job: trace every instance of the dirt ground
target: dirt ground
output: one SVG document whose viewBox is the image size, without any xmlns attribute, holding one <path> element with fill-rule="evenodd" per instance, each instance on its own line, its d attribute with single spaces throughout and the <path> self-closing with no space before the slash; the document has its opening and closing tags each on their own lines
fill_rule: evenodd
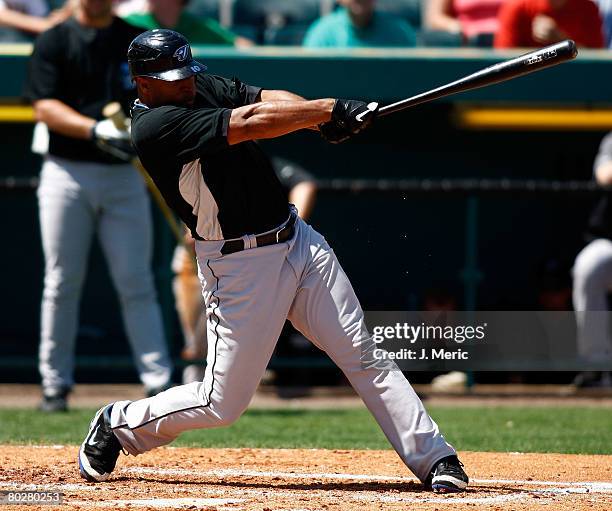
<svg viewBox="0 0 612 511">
<path fill-rule="evenodd" d="M 321 510 L 332 511 L 394 510 L 459 511 L 474 510 L 523 511 L 531 510 L 570 511 L 584 510 L 607 511 L 612 509 L 612 456 L 465 452 L 460 455 L 472 480 L 468 493 L 452 495 L 436 495 L 424 490 L 403 465 L 392 451 L 299 450 L 277 449 L 209 449 L 163 448 L 138 457 L 121 456 L 116 470 L 107 482 L 94 484 L 86 483 L 79 477 L 76 462 L 77 448 L 60 446 L 39 447 L 29 446 L 0 446 L 0 490 L 33 490 L 63 492 L 64 504 L 61 508 L 45 506 L 1 506 L 2 511 L 32 509 L 70 509 L 89 510 L 109 508 L 142 510 L 179 509 L 285 511 Z"/>
</svg>

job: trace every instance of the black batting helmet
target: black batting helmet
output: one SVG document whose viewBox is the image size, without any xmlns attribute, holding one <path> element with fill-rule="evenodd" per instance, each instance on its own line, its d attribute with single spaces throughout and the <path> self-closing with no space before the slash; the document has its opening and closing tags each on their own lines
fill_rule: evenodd
<svg viewBox="0 0 612 511">
<path fill-rule="evenodd" d="M 190 45 L 185 37 L 179 33 L 169 29 L 155 29 L 143 33 L 136 37 L 130 44 L 127 55 L 130 72 L 132 77 L 142 76 L 151 77 L 167 81 L 181 80 L 190 76 L 203 72 L 207 69 L 205 65 L 193 59 Z"/>
</svg>

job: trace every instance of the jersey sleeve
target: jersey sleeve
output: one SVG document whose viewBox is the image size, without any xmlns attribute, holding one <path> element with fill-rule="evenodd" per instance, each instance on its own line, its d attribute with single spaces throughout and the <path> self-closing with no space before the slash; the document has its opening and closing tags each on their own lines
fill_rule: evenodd
<svg viewBox="0 0 612 511">
<path fill-rule="evenodd" d="M 604 164 L 608 163 L 612 161 L 612 132 L 609 132 L 603 139 L 600 145 L 599 150 L 595 159 L 593 167 L 593 173 L 595 177 L 597 168 Z"/>
<path fill-rule="evenodd" d="M 227 109 L 200 108 L 194 109 L 172 106 L 162 106 L 142 115 L 143 119 L 134 123 L 132 127 L 132 138 L 136 149 L 143 162 L 162 161 L 169 158 L 178 163 L 185 164 L 207 154 L 213 154 L 228 147 L 227 135 L 231 110 Z"/>
<path fill-rule="evenodd" d="M 229 79 L 219 76 L 209 75 L 216 97 L 220 98 L 223 104 L 228 108 L 236 108 L 255 103 L 262 89 L 261 87 L 257 87 L 245 84 L 236 77 Z"/>
<path fill-rule="evenodd" d="M 31 57 L 28 64 L 28 71 L 23 93 L 24 97 L 30 101 L 34 101 L 42 99 L 61 98 L 60 80 L 61 52 L 57 42 L 56 31 L 52 29 L 40 35 L 36 41 Z"/>
</svg>

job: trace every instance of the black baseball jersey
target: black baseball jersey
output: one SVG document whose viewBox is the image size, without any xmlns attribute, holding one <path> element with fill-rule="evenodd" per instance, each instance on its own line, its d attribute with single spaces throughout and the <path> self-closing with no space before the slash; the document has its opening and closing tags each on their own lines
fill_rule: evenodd
<svg viewBox="0 0 612 511">
<path fill-rule="evenodd" d="M 288 201 L 269 160 L 256 143 L 250 141 L 230 146 L 227 140 L 229 121 L 232 109 L 255 102 L 261 89 L 243 84 L 236 78 L 231 80 L 207 74 L 198 74 L 196 78 L 197 93 L 194 107 L 167 105 L 151 108 L 136 101 L 132 110 L 132 139 L 138 155 L 168 204 L 189 228 L 194 238 L 210 240 L 228 239 L 269 231 L 288 218 Z"/>
<path fill-rule="evenodd" d="M 136 94 L 129 72 L 126 54 L 130 43 L 142 30 L 134 27 L 117 18 L 113 18 L 112 24 L 106 28 L 98 29 L 81 25 L 76 19 L 72 18 L 41 34 L 36 40 L 30 61 L 24 95 L 28 100 L 57 99 L 84 115 L 99 120 L 103 119 L 102 110 L 110 102 L 119 101 L 127 112 Z M 93 141 L 77 139 L 50 132 L 49 154 L 70 159 L 111 163 L 121 163 L 111 156 L 97 148 Z"/>
</svg>

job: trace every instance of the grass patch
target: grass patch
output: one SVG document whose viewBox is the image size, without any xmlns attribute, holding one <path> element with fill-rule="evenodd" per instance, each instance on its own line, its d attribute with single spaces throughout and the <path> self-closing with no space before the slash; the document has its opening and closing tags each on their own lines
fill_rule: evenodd
<svg viewBox="0 0 612 511">
<path fill-rule="evenodd" d="M 525 407 L 429 407 L 430 412 L 449 441 L 461 450 L 612 454 L 612 408 L 559 407 L 529 408 Z M 199 447 L 324 448 L 335 449 L 389 449 L 389 444 L 369 413 L 363 409 L 323 410 L 257 410 L 249 410 L 238 422 L 227 428 L 191 431 L 182 435 L 172 445 Z M 82 441 L 95 409 L 74 409 L 64 414 L 44 414 L 35 410 L 0 408 L 0 444 L 77 444 Z"/>
</svg>

